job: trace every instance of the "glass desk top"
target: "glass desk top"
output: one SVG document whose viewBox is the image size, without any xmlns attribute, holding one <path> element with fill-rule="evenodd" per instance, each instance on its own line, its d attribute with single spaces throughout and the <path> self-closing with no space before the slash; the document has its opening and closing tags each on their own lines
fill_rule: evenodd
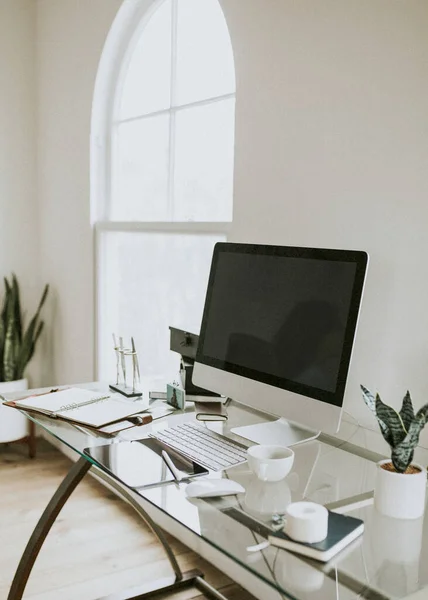
<svg viewBox="0 0 428 600">
<path fill-rule="evenodd" d="M 377 600 L 403 598 L 425 588 L 428 594 L 428 531 L 423 519 L 404 521 L 389 518 L 377 513 L 369 496 L 374 486 L 375 462 L 384 456 L 362 448 L 367 444 L 366 431 L 356 423 L 346 422 L 341 429 L 341 439 L 321 435 L 317 440 L 294 446 L 295 460 L 291 473 L 282 481 L 274 483 L 262 483 L 250 472 L 247 463 L 216 473 L 212 472 L 203 477 L 228 477 L 243 485 L 246 494 L 208 499 L 188 499 L 185 493 L 187 482 L 166 481 L 154 487 L 138 487 L 138 482 L 127 486 L 141 498 L 263 581 L 282 597 L 300 600 L 348 599 L 365 598 Z M 258 551 L 253 548 L 266 541 L 265 528 L 273 529 L 279 515 L 283 514 L 288 503 L 304 499 L 314 501 L 341 512 L 349 512 L 365 522 L 365 533 L 328 563 L 321 563 L 270 545 Z M 99 436 L 80 427 L 38 415 L 26 415 L 39 426 L 97 467 L 125 485 L 135 476 L 135 464 L 131 469 L 124 453 L 118 451 L 120 441 L 144 439 L 151 430 L 167 427 L 195 418 L 193 404 L 188 403 L 185 411 L 176 411 L 147 425 L 126 430 L 111 438 Z M 233 427 L 267 421 L 273 418 L 230 401 L 227 421 L 206 423 L 209 428 L 241 443 L 247 442 L 229 431 Z M 97 450 L 107 468 L 86 454 L 84 449 L 105 446 Z M 143 390 L 143 399 L 132 402 L 149 408 L 148 388 Z M 84 385 L 100 392 L 109 388 L 99 384 Z M 18 395 L 9 394 L 8 399 Z"/>
</svg>

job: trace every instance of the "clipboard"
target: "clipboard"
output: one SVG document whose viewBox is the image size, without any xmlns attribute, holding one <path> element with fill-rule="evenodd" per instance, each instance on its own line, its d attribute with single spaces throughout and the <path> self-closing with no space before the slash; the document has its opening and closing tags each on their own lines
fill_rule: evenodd
<svg viewBox="0 0 428 600">
<path fill-rule="evenodd" d="M 30 412 L 42 414 L 53 419 L 57 419 L 99 431 L 112 426 L 126 423 L 124 427 L 112 428 L 113 432 L 132 426 L 149 423 L 153 417 L 145 419 L 143 414 L 147 409 L 113 394 L 98 393 L 84 388 L 66 388 L 61 390 L 52 390 L 47 393 L 43 393 L 5 402 L 4 405 Z"/>
</svg>

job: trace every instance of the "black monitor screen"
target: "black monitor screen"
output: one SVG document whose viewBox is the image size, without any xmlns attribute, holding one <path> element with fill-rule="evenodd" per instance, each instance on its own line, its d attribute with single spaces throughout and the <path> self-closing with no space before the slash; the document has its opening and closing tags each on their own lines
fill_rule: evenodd
<svg viewBox="0 0 428 600">
<path fill-rule="evenodd" d="M 367 258 L 365 252 L 221 243 L 215 247 L 199 343 L 197 361 L 231 372 L 336 404 L 342 401 L 362 291 Z"/>
</svg>

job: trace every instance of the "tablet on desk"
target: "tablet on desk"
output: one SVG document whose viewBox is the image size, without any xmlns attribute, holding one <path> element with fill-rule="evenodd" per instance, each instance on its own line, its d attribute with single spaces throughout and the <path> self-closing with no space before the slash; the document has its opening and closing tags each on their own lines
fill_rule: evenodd
<svg viewBox="0 0 428 600">
<path fill-rule="evenodd" d="M 154 486 L 175 481 L 173 475 L 162 457 L 161 452 L 166 449 L 153 438 L 145 438 L 140 440 L 122 441 L 87 448 L 83 451 L 120 481 L 135 489 Z M 207 470 L 168 449 L 168 453 L 177 470 L 182 472 L 184 478 L 188 478 L 208 474 Z"/>
</svg>

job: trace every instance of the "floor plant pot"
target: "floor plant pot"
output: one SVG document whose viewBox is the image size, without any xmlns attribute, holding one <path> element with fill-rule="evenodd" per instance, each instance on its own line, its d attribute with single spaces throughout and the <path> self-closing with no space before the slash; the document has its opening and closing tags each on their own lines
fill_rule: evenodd
<svg viewBox="0 0 428 600">
<path fill-rule="evenodd" d="M 26 437 L 28 434 L 28 428 L 29 422 L 27 418 L 15 409 L 3 406 L 0 403 L 0 443 L 4 443 L 19 440 Z M 8 382 L 0 382 L 0 394 L 4 395 L 11 392 L 24 391 L 28 389 L 28 383 L 27 379 L 22 379 Z"/>
<path fill-rule="evenodd" d="M 405 474 L 387 470 L 381 466 L 391 462 L 390 458 L 377 462 L 377 468 L 374 495 L 374 503 L 377 510 L 384 515 L 398 519 L 417 519 L 423 515 L 425 507 L 425 502 L 427 475 L 426 469 L 419 464 L 413 463 L 412 466 L 419 470 L 415 473 Z"/>
</svg>

